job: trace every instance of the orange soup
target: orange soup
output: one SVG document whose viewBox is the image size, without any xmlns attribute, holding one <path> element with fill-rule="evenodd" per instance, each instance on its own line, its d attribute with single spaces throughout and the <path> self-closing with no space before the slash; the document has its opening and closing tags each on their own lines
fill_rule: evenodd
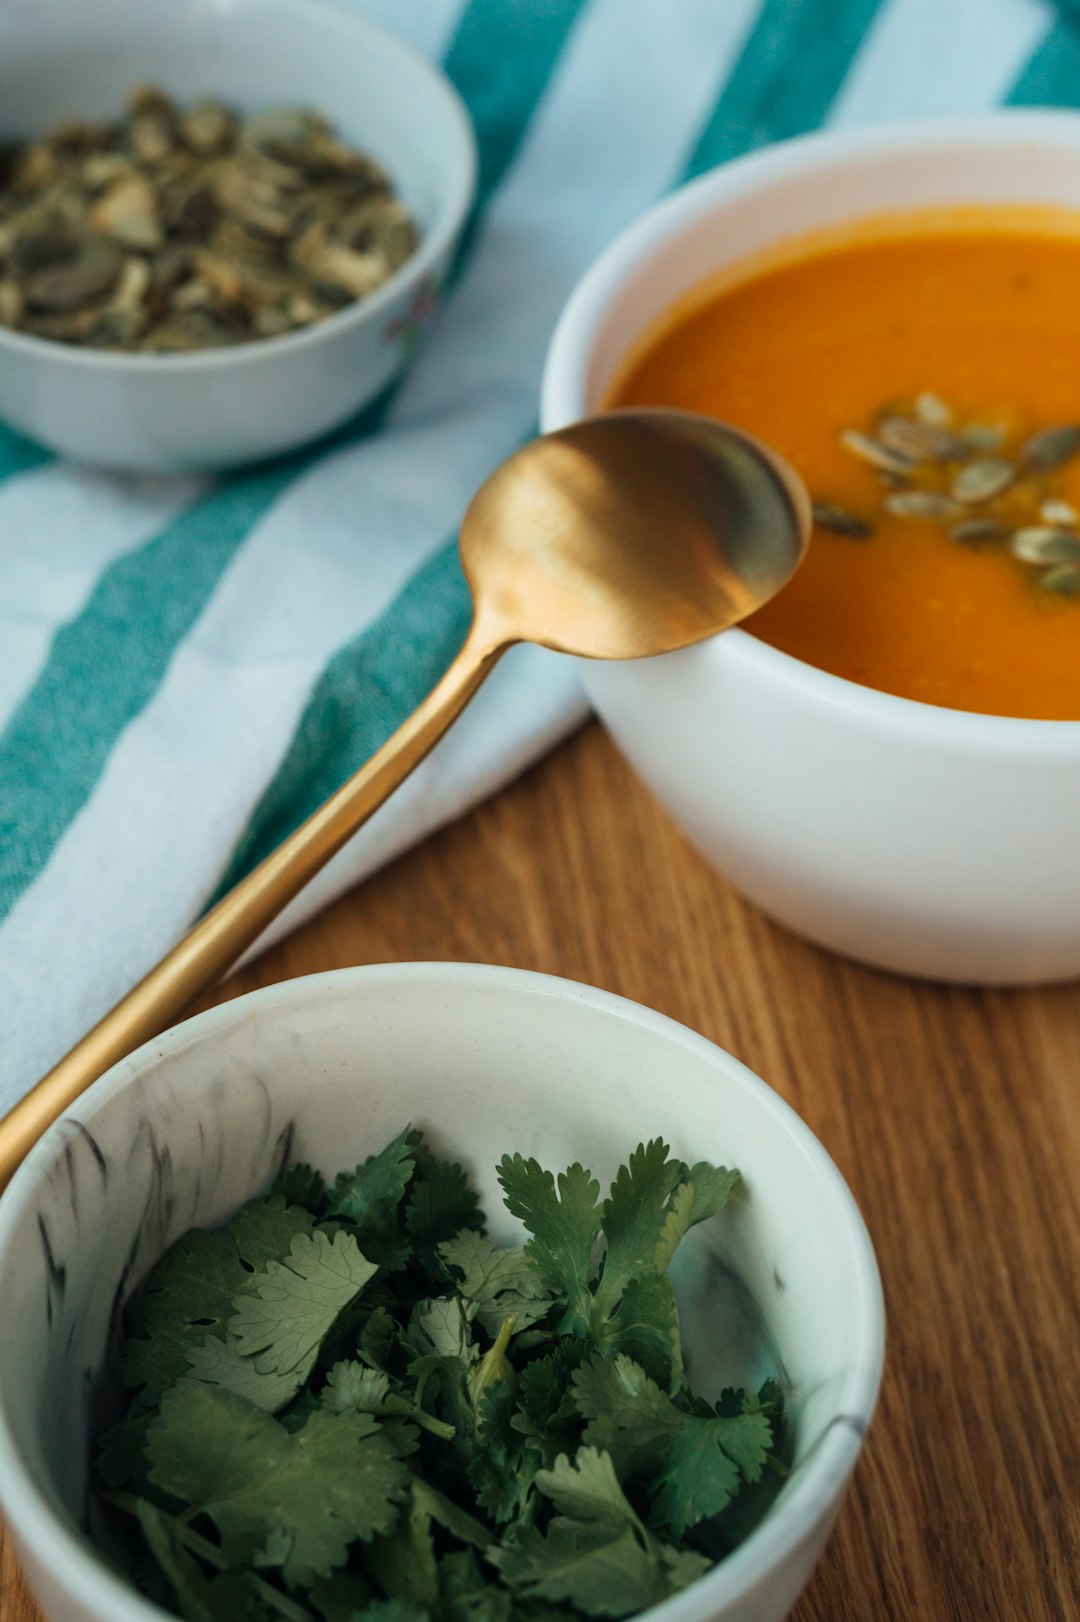
<svg viewBox="0 0 1080 1622">
<path fill-rule="evenodd" d="M 824 670 L 891 693 L 948 707 L 1008 716 L 1080 720 L 1080 428 L 1080 303 L 1080 221 L 1055 223 L 1024 210 L 1022 226 L 968 211 L 934 220 L 877 222 L 855 237 L 789 249 L 786 257 L 746 268 L 682 301 L 639 347 L 610 395 L 607 405 L 666 405 L 711 414 L 744 428 L 774 446 L 797 469 L 831 528 L 816 524 L 806 560 L 792 583 L 746 627 L 766 641 Z"/>
</svg>

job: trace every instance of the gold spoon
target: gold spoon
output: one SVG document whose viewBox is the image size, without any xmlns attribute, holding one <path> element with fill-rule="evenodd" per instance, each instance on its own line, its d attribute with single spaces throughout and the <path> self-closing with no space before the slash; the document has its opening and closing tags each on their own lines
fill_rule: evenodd
<svg viewBox="0 0 1080 1622">
<path fill-rule="evenodd" d="M 289 902 L 391 794 L 439 740 L 507 648 L 522 641 L 589 658 L 624 659 L 663 654 L 697 642 L 739 622 L 771 598 L 788 580 L 802 557 L 810 531 L 809 501 L 796 475 L 769 450 L 728 426 L 686 413 L 656 410 L 609 413 L 541 437 L 511 456 L 482 486 L 467 509 L 460 533 L 461 562 L 474 600 L 474 621 L 456 659 L 427 698 L 364 766 L 228 894 L 0 1121 L 0 1191 L 43 1131 L 107 1068 L 171 1023 L 228 970 Z"/>
</svg>

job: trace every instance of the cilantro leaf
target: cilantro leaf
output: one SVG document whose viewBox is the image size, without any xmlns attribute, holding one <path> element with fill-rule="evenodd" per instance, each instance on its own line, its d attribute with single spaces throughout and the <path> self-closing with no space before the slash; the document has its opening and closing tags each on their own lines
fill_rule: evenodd
<svg viewBox="0 0 1080 1622">
<path fill-rule="evenodd" d="M 343 1564 L 351 1542 L 391 1531 L 407 1489 L 409 1474 L 377 1431 L 377 1422 L 368 1415 L 314 1413 L 300 1432 L 290 1435 L 276 1420 L 232 1393 L 194 1384 L 179 1386 L 162 1401 L 160 1420 L 152 1427 L 148 1443 L 152 1482 L 197 1512 L 208 1515 L 221 1534 L 223 1555 L 231 1566 L 257 1562 L 271 1536 L 284 1533 L 289 1542 L 280 1566 L 287 1584 L 305 1586 Z"/>
<path fill-rule="evenodd" d="M 384 1306 L 376 1306 L 367 1316 L 360 1331 L 357 1347 L 358 1356 L 372 1367 L 386 1370 L 393 1349 L 399 1339 L 398 1326 Z"/>
<path fill-rule="evenodd" d="M 152 1270 L 128 1309 L 130 1336 L 122 1353 L 121 1370 L 126 1385 L 144 1387 L 143 1401 L 149 1406 L 157 1402 L 167 1388 L 190 1373 L 188 1355 L 212 1338 L 223 1340 L 237 1301 L 253 1286 L 253 1274 L 273 1258 L 288 1254 L 293 1238 L 312 1230 L 313 1217 L 279 1197 L 246 1204 L 225 1228 L 212 1232 L 192 1230 L 179 1239 Z"/>
<path fill-rule="evenodd" d="M 587 1336 L 594 1305 L 590 1288 L 593 1251 L 600 1233 L 599 1185 L 585 1168 L 575 1163 L 556 1179 L 533 1158 L 526 1160 L 520 1154 L 504 1157 L 497 1171 L 509 1212 L 520 1219 L 532 1236 L 525 1253 L 545 1286 L 566 1301 L 566 1311 L 561 1327 L 564 1332 Z"/>
<path fill-rule="evenodd" d="M 581 1448 L 573 1462 L 563 1455 L 551 1471 L 539 1471 L 535 1483 L 553 1502 L 558 1513 L 544 1534 L 531 1527 L 521 1531 L 491 1556 L 511 1586 L 532 1597 L 569 1602 L 588 1615 L 622 1617 L 661 1599 L 669 1589 L 656 1548 L 618 1483 L 610 1458 L 593 1448 Z"/>
<path fill-rule="evenodd" d="M 323 1404 L 332 1412 L 367 1412 L 392 1422 L 381 1427 L 400 1457 L 406 1456 L 417 1448 L 417 1433 L 412 1422 L 444 1440 L 451 1440 L 454 1434 L 453 1428 L 427 1414 L 413 1401 L 395 1389 L 389 1375 L 356 1362 L 338 1362 L 330 1372 L 323 1393 Z"/>
<path fill-rule="evenodd" d="M 722 1448 L 715 1427 L 735 1423 L 729 1420 L 691 1420 L 671 1437 L 665 1450 L 658 1488 L 652 1498 L 652 1513 L 655 1519 L 679 1535 L 702 1519 L 717 1513 L 729 1503 L 739 1484 L 739 1468 Z"/>
<path fill-rule="evenodd" d="M 459 1358 L 468 1363 L 479 1357 L 479 1349 L 473 1344 L 470 1319 L 464 1301 L 457 1295 L 450 1297 L 436 1297 L 419 1303 L 411 1315 L 409 1325 L 409 1341 L 421 1357 L 440 1357 Z"/>
<path fill-rule="evenodd" d="M 270 1263 L 288 1256 L 294 1239 L 310 1234 L 315 1222 L 310 1212 L 295 1205 L 289 1205 L 282 1195 L 250 1202 L 238 1212 L 229 1225 L 238 1253 L 247 1267 L 257 1272 L 262 1271 Z"/>
<path fill-rule="evenodd" d="M 269 1414 L 276 1414 L 291 1404 L 301 1386 L 293 1372 L 260 1368 L 258 1359 L 242 1355 L 233 1339 L 222 1340 L 210 1336 L 205 1342 L 189 1351 L 186 1375 L 210 1387 L 225 1390 L 245 1399 Z"/>
<path fill-rule="evenodd" d="M 417 1151 L 422 1143 L 421 1133 L 408 1126 L 378 1154 L 370 1156 L 352 1172 L 339 1174 L 327 1197 L 327 1214 L 348 1222 L 354 1229 L 365 1254 L 378 1264 L 392 1270 L 403 1266 L 408 1257 L 410 1246 L 402 1234 L 399 1212 L 415 1171 Z"/>
<path fill-rule="evenodd" d="M 551 1471 L 539 1471 L 536 1485 L 552 1500 L 558 1513 L 543 1536 L 534 1527 L 520 1531 L 492 1556 L 510 1584 L 529 1596 L 569 1602 L 589 1616 L 624 1617 L 661 1599 L 697 1578 L 710 1564 L 703 1557 L 662 1543 L 646 1529 L 620 1487 L 609 1455 L 584 1446 L 573 1461 L 563 1455 Z"/>
<path fill-rule="evenodd" d="M 606 1245 L 601 1279 L 596 1290 L 596 1315 L 602 1318 L 610 1314 L 621 1298 L 628 1282 L 645 1266 L 651 1266 L 665 1218 L 667 1201 L 681 1180 L 682 1162 L 670 1158 L 667 1145 L 658 1137 L 646 1145 L 640 1144 L 617 1174 L 602 1210 L 602 1222 Z"/>
<path fill-rule="evenodd" d="M 439 1246 L 461 1232 L 484 1231 L 484 1216 L 479 1210 L 478 1197 L 470 1187 L 464 1170 L 457 1162 L 433 1158 L 418 1160 L 416 1176 L 409 1191 L 404 1214 L 405 1230 L 412 1244 L 415 1257 L 425 1270 L 431 1272 Z"/>
<path fill-rule="evenodd" d="M 270 1197 L 281 1195 L 288 1203 L 302 1207 L 317 1215 L 322 1215 L 326 1193 L 325 1181 L 319 1172 L 306 1163 L 297 1162 L 279 1174 L 271 1186 Z"/>
<path fill-rule="evenodd" d="M 677 1306 L 671 1282 L 667 1274 L 649 1269 L 629 1279 L 614 1317 L 596 1328 L 596 1343 L 608 1353 L 622 1352 L 642 1366 L 650 1376 L 670 1391 L 677 1391 L 683 1379 L 683 1363 Z"/>
<path fill-rule="evenodd" d="M 683 1179 L 671 1197 L 652 1260 L 655 1267 L 664 1270 L 669 1266 L 681 1240 L 692 1226 L 718 1213 L 726 1203 L 740 1175 L 738 1171 L 699 1162 L 689 1169 L 682 1167 Z"/>
<path fill-rule="evenodd" d="M 532 1484 L 539 1462 L 535 1452 L 527 1448 L 525 1438 L 512 1427 L 516 1404 L 509 1386 L 504 1382 L 489 1387 L 481 1398 L 477 1423 L 467 1458 L 466 1471 L 480 1509 L 498 1523 L 506 1523 L 522 1512 L 531 1494 Z"/>
<path fill-rule="evenodd" d="M 525 1528 L 493 1556 L 507 1582 L 525 1598 L 569 1603 L 588 1616 L 626 1617 L 659 1601 L 670 1591 L 657 1557 L 640 1544 L 630 1527 L 614 1535 L 605 1529 L 556 1518 L 545 1535 L 535 1528 Z"/>
<path fill-rule="evenodd" d="M 349 1410 L 377 1414 L 382 1410 L 391 1390 L 390 1378 L 383 1372 L 366 1367 L 356 1362 L 340 1362 L 335 1364 L 328 1377 L 323 1394 L 323 1403 L 332 1413 L 341 1413 Z"/>
<path fill-rule="evenodd" d="M 513 1314 L 518 1331 L 546 1316 L 553 1303 L 524 1248 L 499 1248 L 477 1233 L 466 1229 L 438 1247 L 438 1254 L 446 1265 L 459 1271 L 463 1275 L 457 1286 L 459 1293 L 476 1307 L 476 1319 L 491 1339 L 495 1338 L 505 1318 Z"/>
<path fill-rule="evenodd" d="M 587 1420 L 583 1434 L 585 1442 L 609 1455 L 621 1481 L 646 1476 L 658 1467 L 668 1442 L 687 1418 L 640 1366 L 623 1354 L 610 1359 L 594 1353 L 574 1374 L 572 1380 L 573 1399 L 581 1416 Z"/>
<path fill-rule="evenodd" d="M 585 1343 L 572 1337 L 564 1337 L 556 1343 L 551 1352 L 530 1362 L 521 1373 L 518 1391 L 518 1402 L 525 1416 L 538 1428 L 545 1429 L 576 1416 L 578 1409 L 571 1399 L 572 1378 L 588 1353 Z"/>
<path fill-rule="evenodd" d="M 611 1458 L 594 1447 L 585 1446 L 579 1450 L 574 1460 L 563 1454 L 552 1469 L 539 1471 L 536 1478 L 537 1487 L 551 1499 L 560 1514 L 587 1524 L 618 1530 L 626 1523 L 643 1534 L 642 1523 L 626 1497 L 616 1475 Z"/>
<path fill-rule="evenodd" d="M 228 1327 L 240 1357 L 257 1358 L 259 1370 L 291 1376 L 297 1389 L 313 1369 L 322 1342 L 338 1315 L 355 1299 L 376 1270 L 351 1236 L 339 1231 L 331 1241 L 324 1232 L 318 1231 L 296 1237 L 284 1262 L 270 1261 L 251 1293 L 242 1297 Z"/>
<path fill-rule="evenodd" d="M 143 1387 L 143 1399 L 147 1406 L 157 1402 L 165 1390 L 188 1373 L 187 1352 L 214 1334 L 224 1337 L 225 1324 L 234 1311 L 234 1299 L 246 1286 L 250 1277 L 239 1257 L 232 1233 L 227 1228 L 214 1233 L 192 1230 L 175 1243 L 153 1270 L 130 1306 L 128 1316 L 131 1333 L 121 1356 L 121 1373 L 126 1385 Z"/>
</svg>

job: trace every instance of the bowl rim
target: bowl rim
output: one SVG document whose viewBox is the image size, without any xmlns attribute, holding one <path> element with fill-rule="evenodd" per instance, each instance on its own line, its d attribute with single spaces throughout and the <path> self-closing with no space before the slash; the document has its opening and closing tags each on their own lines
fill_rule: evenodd
<svg viewBox="0 0 1080 1622">
<path fill-rule="evenodd" d="M 815 1530 L 826 1512 L 831 1516 L 859 1452 L 876 1403 L 884 1359 L 885 1316 L 881 1280 L 871 1240 L 855 1199 L 831 1156 L 797 1112 L 758 1075 L 724 1049 L 670 1017 L 624 997 L 566 978 L 485 963 L 411 962 L 353 966 L 278 982 L 209 1009 L 155 1038 L 112 1067 L 43 1135 L 0 1198 L 0 1277 L 16 1227 L 51 1169 L 64 1155 L 69 1119 L 91 1115 L 118 1093 L 149 1078 L 160 1061 L 195 1044 L 214 1039 L 255 1014 L 331 995 L 348 1003 L 357 989 L 369 993 L 398 984 L 461 996 L 488 994 L 545 998 L 590 1008 L 600 1018 L 630 1022 L 708 1061 L 729 1085 L 753 1096 L 779 1132 L 790 1138 L 816 1169 L 842 1223 L 856 1319 L 850 1358 L 837 1399 L 837 1415 L 791 1482 L 787 1495 L 731 1554 L 694 1585 L 649 1610 L 650 1622 L 694 1622 L 720 1604 L 731 1605 L 747 1595 Z M 18 1540 L 91 1610 L 113 1622 L 157 1622 L 170 1615 L 126 1585 L 64 1522 L 31 1477 L 9 1428 L 0 1388 L 0 1506 Z"/>
<path fill-rule="evenodd" d="M 70 364 L 92 373 L 119 371 L 143 376 L 193 374 L 227 366 L 250 366 L 341 336 L 345 331 L 378 318 L 402 293 L 424 282 L 458 234 L 475 198 L 479 160 L 475 131 L 461 96 L 441 67 L 400 35 L 341 0 L 274 0 L 269 10 L 287 11 L 357 36 L 357 44 L 368 50 L 375 48 L 420 76 L 428 102 L 441 104 L 453 144 L 454 180 L 441 199 L 438 214 L 410 257 L 379 287 L 362 299 L 355 299 L 318 322 L 285 333 L 191 352 L 165 353 L 86 348 L 0 326 L 0 350 L 42 361 Z M 391 184 L 396 189 L 395 176 L 388 171 Z M 236 10 L 235 4 L 215 9 Z"/>
<path fill-rule="evenodd" d="M 586 398 L 586 373 L 598 327 L 627 280 L 689 226 L 773 182 L 855 160 L 913 155 L 944 146 L 957 150 L 1013 148 L 1042 139 L 1080 150 L 1080 111 L 1001 106 L 983 113 L 912 121 L 891 121 L 852 129 L 816 131 L 777 142 L 728 161 L 682 185 L 657 202 L 611 242 L 580 278 L 560 314 L 547 349 L 541 387 L 541 429 L 546 432 L 565 426 L 593 408 Z M 945 748 L 957 743 L 994 753 L 1003 748 L 1022 756 L 1074 758 L 1080 746 L 1080 720 L 1029 718 L 963 710 L 889 693 L 828 672 L 775 647 L 736 626 L 709 641 L 668 657 L 733 658 L 755 672 L 865 723 L 928 736 Z M 777 222 L 776 242 L 784 240 L 783 220 Z"/>
</svg>

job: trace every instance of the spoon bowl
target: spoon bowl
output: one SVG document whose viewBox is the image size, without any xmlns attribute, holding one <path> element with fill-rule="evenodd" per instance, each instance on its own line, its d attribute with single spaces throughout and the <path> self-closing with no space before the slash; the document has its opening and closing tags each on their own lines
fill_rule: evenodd
<svg viewBox="0 0 1080 1622">
<path fill-rule="evenodd" d="M 483 485 L 468 507 L 459 536 L 462 565 L 477 607 L 477 620 L 494 634 L 593 659 L 632 659 L 674 651 L 731 627 L 763 605 L 788 581 L 803 556 L 811 528 L 807 493 L 789 467 L 769 449 L 738 430 L 692 413 L 656 409 L 606 413 L 536 439 L 508 459 Z"/>
<path fill-rule="evenodd" d="M 41 1134 L 99 1075 L 176 1019 L 230 968 L 285 906 L 387 799 L 443 735 L 508 647 L 523 641 L 594 659 L 634 659 L 672 651 L 728 629 L 780 590 L 802 557 L 810 532 L 810 503 L 795 474 L 761 444 L 714 420 L 673 411 L 627 411 L 590 419 L 545 436 L 520 449 L 486 482 L 468 508 L 461 530 L 462 562 L 475 602 L 475 619 L 461 650 L 434 690 L 360 770 L 221 900 L 0 1122 L 0 1191 Z"/>
</svg>

